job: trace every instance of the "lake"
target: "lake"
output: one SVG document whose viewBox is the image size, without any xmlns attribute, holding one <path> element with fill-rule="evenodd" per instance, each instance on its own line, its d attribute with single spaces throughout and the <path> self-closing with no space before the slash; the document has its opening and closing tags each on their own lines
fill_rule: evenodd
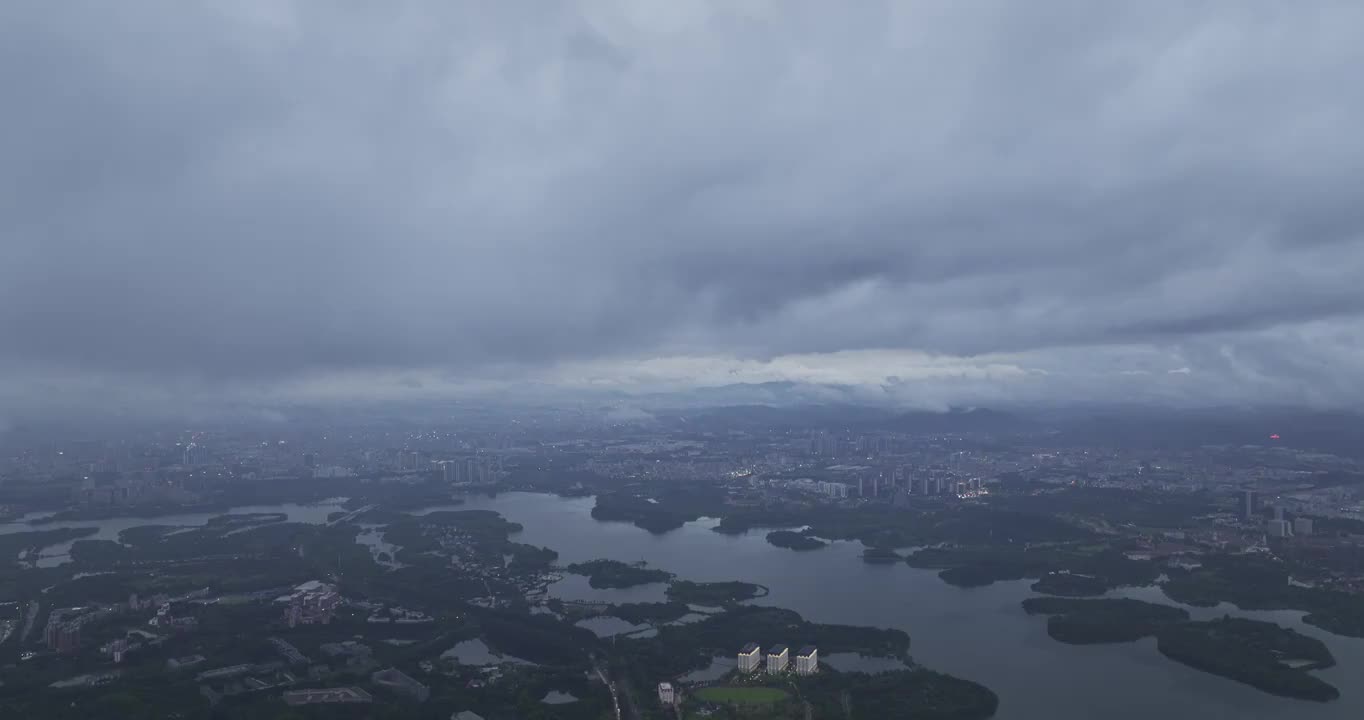
<svg viewBox="0 0 1364 720">
<path fill-rule="evenodd" d="M 1341 699 L 1323 704 L 1280 698 L 1170 661 L 1157 652 L 1154 639 L 1115 645 L 1069 646 L 1047 637 L 1044 617 L 1025 615 L 1019 601 L 1032 595 L 1029 581 L 1006 582 L 969 590 L 942 583 L 935 571 L 914 569 L 902 563 L 878 565 L 861 562 L 861 543 L 837 541 L 823 549 L 800 553 L 768 545 L 763 530 L 736 537 L 712 532 L 717 520 L 704 519 L 659 536 L 625 523 L 602 523 L 590 518 L 594 498 L 562 498 L 546 494 L 506 493 L 496 497 L 472 496 L 450 510 L 490 509 L 525 527 L 516 540 L 558 550 L 561 564 L 604 558 L 650 565 L 696 581 L 742 580 L 766 585 L 771 593 L 755 603 L 789 608 L 816 622 L 901 628 L 910 634 L 913 660 L 928 667 L 985 684 L 999 695 L 1001 720 L 1089 720 L 1098 716 L 1111 720 L 1239 720 L 1244 719 L 1339 720 L 1364 718 L 1364 685 L 1355 680 L 1364 669 L 1364 640 L 1339 637 L 1300 622 L 1303 613 L 1291 611 L 1241 611 L 1228 605 L 1210 609 L 1187 607 L 1194 619 L 1204 619 L 1227 614 L 1272 621 L 1325 641 L 1339 663 L 1316 674 L 1340 689 Z M 116 540 L 120 530 L 150 524 L 196 526 L 225 513 L 284 513 L 293 522 L 320 523 L 345 500 L 335 499 L 318 504 L 240 507 L 218 512 L 31 525 L 22 520 L 0 525 L 0 533 L 63 527 L 97 527 L 95 538 Z M 548 589 L 551 595 L 565 599 L 655 603 L 664 599 L 665 584 L 596 591 L 581 576 L 567 575 Z M 1172 604 L 1157 587 L 1121 589 L 1115 595 Z M 70 543 L 45 549 L 43 563 L 62 562 Z M 460 647 L 467 663 L 485 661 L 472 641 Z"/>
<path fill-rule="evenodd" d="M 589 516 L 594 499 L 508 492 L 495 497 L 471 496 L 461 508 L 494 510 L 525 527 L 517 541 L 553 548 L 564 564 L 602 558 L 647 564 L 696 581 L 744 580 L 768 586 L 771 594 L 755 602 L 792 609 L 815 622 L 894 627 L 910 633 L 913 659 L 927 667 L 983 683 L 999 694 L 1001 720 L 1090 720 L 1098 716 L 1111 720 L 1236 720 L 1262 718 L 1302 720 L 1364 718 L 1364 684 L 1354 681 L 1364 669 L 1364 641 L 1336 636 L 1302 623 L 1300 612 L 1241 612 L 1230 606 L 1212 609 L 1188 608 L 1195 619 L 1231 614 L 1274 621 L 1327 642 L 1339 664 L 1317 674 L 1340 689 L 1341 699 L 1325 704 L 1281 698 L 1170 661 L 1157 652 L 1154 639 L 1115 645 L 1069 646 L 1047 637 L 1044 617 L 1025 615 L 1019 601 L 1032 595 L 1029 581 L 996 583 L 984 588 L 962 589 L 942 583 L 934 571 L 913 569 L 904 564 L 874 565 L 860 561 L 861 543 L 836 542 L 820 550 L 799 553 L 768 545 L 763 530 L 736 537 L 713 532 L 714 520 L 700 520 L 663 535 L 654 535 L 626 523 L 600 523 Z M 663 589 L 657 585 L 632 592 L 593 589 L 570 575 L 562 592 L 552 585 L 550 593 L 582 600 L 656 599 Z M 1155 587 L 1121 590 L 1123 596 L 1174 604 Z"/>
</svg>

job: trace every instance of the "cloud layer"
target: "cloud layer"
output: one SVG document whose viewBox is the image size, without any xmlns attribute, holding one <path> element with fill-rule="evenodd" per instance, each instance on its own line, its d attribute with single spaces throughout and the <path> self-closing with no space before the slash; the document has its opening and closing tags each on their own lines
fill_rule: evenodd
<svg viewBox="0 0 1364 720">
<path fill-rule="evenodd" d="M 0 349 L 0 399 L 31 408 L 76 385 L 120 397 L 165 387 L 183 403 L 309 387 L 365 396 L 401 377 L 431 378 L 624 382 L 664 363 L 667 385 L 751 378 L 803 379 L 810 364 L 879 388 L 892 377 L 936 398 L 987 372 L 967 395 L 1347 403 L 1362 401 L 1364 275 L 1364 44 L 1364 7 L 1356 2 L 1277 3 L 907 2 L 646 2 L 322 4 L 273 0 L 134 2 L 3 3 L 0 12 Z M 915 371 L 935 364 L 963 370 L 954 380 Z"/>
</svg>

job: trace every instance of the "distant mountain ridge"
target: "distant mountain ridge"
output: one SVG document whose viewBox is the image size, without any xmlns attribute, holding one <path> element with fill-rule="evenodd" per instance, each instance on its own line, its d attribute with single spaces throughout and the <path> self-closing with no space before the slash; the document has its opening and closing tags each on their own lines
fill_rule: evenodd
<svg viewBox="0 0 1364 720">
<path fill-rule="evenodd" d="M 880 425 L 881 429 L 911 433 L 966 433 L 987 432 L 994 433 L 1022 431 L 1036 424 L 1015 414 L 986 408 L 953 408 L 945 412 L 923 411 L 912 411 L 900 414 Z"/>
</svg>

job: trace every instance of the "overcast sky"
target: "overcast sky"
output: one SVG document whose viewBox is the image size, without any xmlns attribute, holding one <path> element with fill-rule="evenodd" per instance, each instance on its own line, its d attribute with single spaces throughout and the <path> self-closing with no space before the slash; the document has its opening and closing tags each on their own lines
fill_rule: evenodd
<svg viewBox="0 0 1364 720">
<path fill-rule="evenodd" d="M 1006 402 L 1298 403 L 1357 406 L 1364 398 L 1364 10 L 1358 0 L 1158 2 L 603 0 L 595 2 L 14 0 L 0 4 L 0 418 L 117 407 L 197 408 L 230 398 L 249 403 L 435 396 L 495 381 L 635 390 L 778 380 L 856 384 L 906 405 Z"/>
</svg>

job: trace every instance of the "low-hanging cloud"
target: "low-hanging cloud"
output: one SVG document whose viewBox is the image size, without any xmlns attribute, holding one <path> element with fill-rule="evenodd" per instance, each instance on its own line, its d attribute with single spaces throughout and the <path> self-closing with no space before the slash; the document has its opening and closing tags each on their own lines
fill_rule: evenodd
<svg viewBox="0 0 1364 720">
<path fill-rule="evenodd" d="M 1364 7 L 1355 2 L 1263 3 L 768 2 L 388 3 L 134 2 L 11 2 L 0 8 L 0 343 L 1 397 L 41 405 L 33 388 L 78 376 L 85 387 L 174 386 L 178 403 L 333 385 L 317 378 L 388 378 L 404 373 L 565 379 L 565 368 L 618 368 L 640 358 L 709 358 L 730 370 L 681 373 L 666 382 L 714 383 L 761 363 L 760 377 L 805 378 L 790 358 L 816 356 L 878 388 L 897 371 L 845 362 L 848 353 L 885 352 L 960 359 L 958 381 L 920 377 L 914 387 L 968 388 L 969 400 L 1049 394 L 1323 403 L 1358 401 L 1364 265 L 1364 144 L 1356 138 L 1364 115 Z"/>
</svg>

